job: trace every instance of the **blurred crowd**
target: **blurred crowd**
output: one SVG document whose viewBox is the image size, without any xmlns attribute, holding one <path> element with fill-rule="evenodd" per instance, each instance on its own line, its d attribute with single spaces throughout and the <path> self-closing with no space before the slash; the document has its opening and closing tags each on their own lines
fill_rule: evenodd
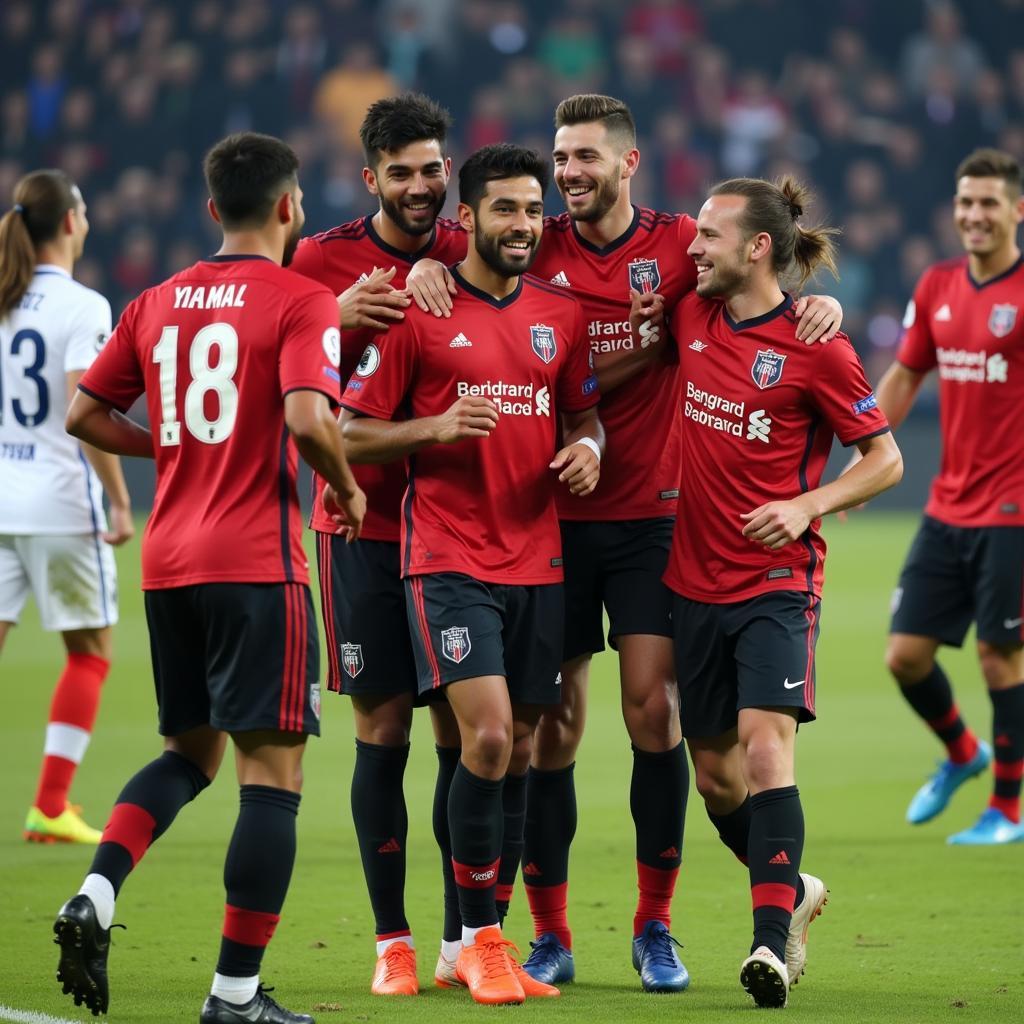
<svg viewBox="0 0 1024 1024">
<path fill-rule="evenodd" d="M 450 150 L 455 160 L 483 143 L 510 138 L 550 152 L 553 106 L 573 92 L 607 92 L 627 100 L 637 117 L 642 159 L 633 199 L 659 209 L 697 213 L 706 184 L 725 176 L 795 172 L 818 191 L 817 216 L 843 227 L 841 281 L 819 283 L 843 301 L 849 330 L 874 372 L 890 359 L 906 297 L 925 264 L 960 252 L 950 219 L 953 171 L 960 158 L 977 145 L 997 145 L 1024 159 L 1024 0 L 630 0 L 163 0 L 5 0 L 0 17 L 0 52 L 4 67 L 0 112 L 0 192 L 9 197 L 16 177 L 35 166 L 61 166 L 82 186 L 93 228 L 78 276 L 109 296 L 117 311 L 141 289 L 209 252 L 213 238 L 205 211 L 199 160 L 207 145 L 230 130 L 257 129 L 286 137 L 300 153 L 308 228 L 317 231 L 373 209 L 362 183 L 358 125 L 373 99 L 409 88 L 421 89 L 446 104 L 456 119 Z M 562 209 L 554 190 L 547 196 L 551 213 Z"/>
</svg>

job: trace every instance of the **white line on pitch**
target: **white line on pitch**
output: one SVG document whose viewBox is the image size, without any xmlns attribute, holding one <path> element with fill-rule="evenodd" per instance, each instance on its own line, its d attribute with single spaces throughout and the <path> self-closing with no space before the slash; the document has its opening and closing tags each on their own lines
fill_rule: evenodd
<svg viewBox="0 0 1024 1024">
<path fill-rule="evenodd" d="M 18 1010 L 0 1003 L 0 1021 L 11 1022 L 15 1024 L 80 1024 L 80 1022 L 67 1019 L 54 1017 L 40 1012 Z"/>
</svg>

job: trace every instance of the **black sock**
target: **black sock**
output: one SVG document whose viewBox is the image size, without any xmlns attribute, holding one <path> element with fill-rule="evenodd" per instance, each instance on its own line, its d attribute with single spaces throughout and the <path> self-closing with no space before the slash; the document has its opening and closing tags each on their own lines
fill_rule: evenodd
<svg viewBox="0 0 1024 1024">
<path fill-rule="evenodd" d="M 116 896 L 128 875 L 151 844 L 165 832 L 182 808 L 210 784 L 210 780 L 194 763 L 176 753 L 166 751 L 132 777 L 119 795 L 92 862 L 90 872 L 101 875 L 110 881 Z"/>
<path fill-rule="evenodd" d="M 403 788 L 403 780 L 410 746 L 391 747 L 367 743 L 356 739 L 356 756 L 351 787 L 352 816 L 378 937 L 410 931 L 404 905 L 408 820 Z"/>
<path fill-rule="evenodd" d="M 652 753 L 633 748 L 633 765 L 630 795 L 630 807 L 636 830 L 636 854 L 638 862 L 658 870 L 670 870 L 680 867 L 685 811 L 688 793 L 689 773 L 684 745 L 681 741 L 675 748 L 664 752 Z"/>
<path fill-rule="evenodd" d="M 461 941 L 462 923 L 452 858 L 451 837 L 448 819 L 448 803 L 450 786 L 461 756 L 461 749 L 436 746 L 438 768 L 433 805 L 433 830 L 441 855 L 444 889 L 444 918 L 442 938 L 446 941 Z"/>
<path fill-rule="evenodd" d="M 496 894 L 496 905 L 499 916 L 499 923 L 503 924 L 508 912 L 515 880 L 522 860 L 526 811 L 527 789 L 527 773 L 519 775 L 506 775 L 502 792 L 503 814 L 503 836 Z"/>
<path fill-rule="evenodd" d="M 530 768 L 527 774 L 527 787 L 523 863 L 524 883 L 528 886 L 554 886 L 567 884 L 569 853 L 577 825 L 577 809 L 573 763 L 566 768 L 549 771 Z"/>
<path fill-rule="evenodd" d="M 748 851 L 751 815 L 749 794 L 740 805 L 732 811 L 723 815 L 716 814 L 706 807 L 707 816 L 716 829 L 723 844 L 727 846 L 740 862 L 745 865 L 748 863 Z"/>
<path fill-rule="evenodd" d="M 977 751 L 977 739 L 966 726 L 961 716 L 953 694 L 950 682 L 939 664 L 935 663 L 931 672 L 919 683 L 908 685 L 900 684 L 901 693 L 910 706 L 944 744 L 951 760 L 957 763 L 967 763 Z"/>
<path fill-rule="evenodd" d="M 225 861 L 224 880 L 226 895 L 225 919 L 217 973 L 234 977 L 251 977 L 258 974 L 263 955 L 277 925 L 291 878 L 296 849 L 296 821 L 300 800 L 299 794 L 277 788 L 258 785 L 243 785 L 240 790 L 240 809 Z"/>
<path fill-rule="evenodd" d="M 502 790 L 503 780 L 489 780 L 475 775 L 460 761 L 454 774 L 449 793 L 448 819 L 450 827 L 454 870 L 463 925 L 472 929 L 495 924 L 498 919 L 495 901 L 495 891 L 501 850 L 503 829 Z"/>
<path fill-rule="evenodd" d="M 754 937 L 751 951 L 763 945 L 768 947 L 783 961 L 792 912 L 796 903 L 800 864 L 804 842 L 804 819 L 797 786 L 791 786 L 761 792 L 750 798 L 751 819 L 748 858 L 753 909 Z"/>
<path fill-rule="evenodd" d="M 1007 689 L 988 691 L 993 708 L 994 791 L 989 805 L 997 808 L 1012 821 L 1020 822 L 1020 799 L 1024 766 L 1024 683 L 1019 683 Z"/>
</svg>

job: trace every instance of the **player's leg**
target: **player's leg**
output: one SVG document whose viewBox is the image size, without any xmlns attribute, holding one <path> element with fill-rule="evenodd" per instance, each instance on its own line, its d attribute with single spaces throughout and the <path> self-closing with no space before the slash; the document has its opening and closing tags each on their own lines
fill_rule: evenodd
<svg viewBox="0 0 1024 1024">
<path fill-rule="evenodd" d="M 716 829 L 720 839 L 742 865 L 746 866 L 750 818 L 750 800 L 743 769 L 742 753 L 736 728 L 723 735 L 714 737 L 693 737 L 687 741 L 694 768 L 695 787 L 704 801 L 707 816 Z"/>
<path fill-rule="evenodd" d="M 947 757 L 909 803 L 906 818 L 912 824 L 922 824 L 942 812 L 958 787 L 985 769 L 991 757 L 988 745 L 980 741 L 963 720 L 949 680 L 935 656 L 941 643 L 960 647 L 974 613 L 974 604 L 965 574 L 965 532 L 925 517 L 911 546 L 892 600 L 893 611 L 885 664 L 899 686 L 905 701 L 945 747 Z"/>
</svg>

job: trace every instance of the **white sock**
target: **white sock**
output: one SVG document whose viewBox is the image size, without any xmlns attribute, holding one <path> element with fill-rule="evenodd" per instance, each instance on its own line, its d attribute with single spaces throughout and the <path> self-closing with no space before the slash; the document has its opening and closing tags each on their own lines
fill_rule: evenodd
<svg viewBox="0 0 1024 1024">
<path fill-rule="evenodd" d="M 376 953 L 379 958 L 387 948 L 396 943 L 405 943 L 410 949 L 415 949 L 413 938 L 411 933 L 406 935 L 398 936 L 376 942 Z"/>
<path fill-rule="evenodd" d="M 94 873 L 90 873 L 86 877 L 78 893 L 88 896 L 95 907 L 98 925 L 105 930 L 110 928 L 114 914 L 115 904 L 115 894 L 111 882 L 104 876 Z"/>
<path fill-rule="evenodd" d="M 499 928 L 498 922 L 493 923 L 495 924 L 473 928 L 463 926 L 462 931 L 462 946 L 471 946 L 475 944 L 475 940 L 477 933 L 487 928 Z"/>
<path fill-rule="evenodd" d="M 458 955 L 461 950 L 463 945 L 461 940 L 450 941 L 442 940 L 440 950 L 441 954 L 447 961 L 452 962 L 456 961 Z"/>
<path fill-rule="evenodd" d="M 259 975 L 248 977 L 234 977 L 224 976 L 215 972 L 211 988 L 211 994 L 229 1003 L 240 1005 L 247 1003 L 256 995 L 259 983 Z"/>
</svg>

